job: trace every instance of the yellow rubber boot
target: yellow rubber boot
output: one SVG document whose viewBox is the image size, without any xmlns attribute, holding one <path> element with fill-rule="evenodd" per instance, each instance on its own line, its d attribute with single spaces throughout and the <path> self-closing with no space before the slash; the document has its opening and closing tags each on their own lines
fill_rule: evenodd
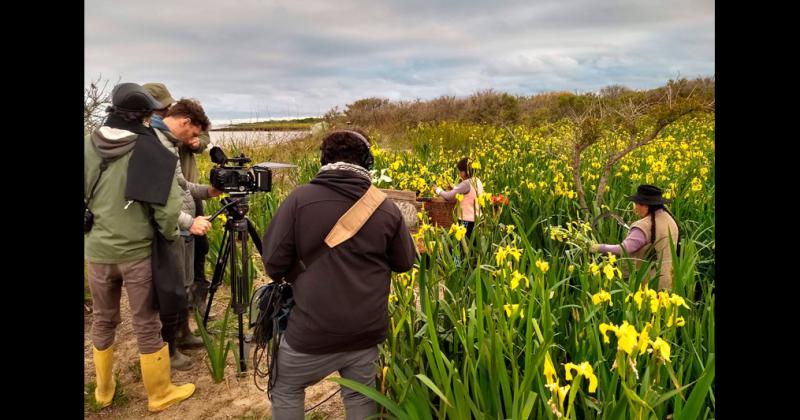
<svg viewBox="0 0 800 420">
<path fill-rule="evenodd" d="M 102 351 L 93 346 L 93 355 L 96 373 L 96 380 L 95 399 L 98 404 L 103 408 L 111 405 L 114 394 L 116 385 L 112 374 L 113 360 L 113 345 Z"/>
<path fill-rule="evenodd" d="M 142 377 L 148 397 L 148 409 L 153 412 L 160 411 L 165 409 L 174 404 L 189 398 L 195 392 L 195 385 L 190 383 L 178 386 L 171 383 L 170 357 L 167 344 L 160 350 L 150 354 L 140 354 Z"/>
</svg>

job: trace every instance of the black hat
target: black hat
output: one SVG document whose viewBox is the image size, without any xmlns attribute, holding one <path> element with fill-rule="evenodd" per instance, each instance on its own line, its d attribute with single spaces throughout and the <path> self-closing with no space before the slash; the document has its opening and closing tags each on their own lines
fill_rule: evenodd
<svg viewBox="0 0 800 420">
<path fill-rule="evenodd" d="M 163 108 L 161 104 L 141 86 L 135 83 L 120 83 L 113 88 L 112 93 L 112 105 L 117 108 L 122 110 L 138 112 L 139 111 L 149 111 Z"/>
<path fill-rule="evenodd" d="M 649 205 L 657 205 L 669 203 L 671 200 L 663 198 L 661 189 L 652 185 L 640 185 L 637 189 L 636 195 L 625 197 L 630 201 L 640 204 Z"/>
</svg>

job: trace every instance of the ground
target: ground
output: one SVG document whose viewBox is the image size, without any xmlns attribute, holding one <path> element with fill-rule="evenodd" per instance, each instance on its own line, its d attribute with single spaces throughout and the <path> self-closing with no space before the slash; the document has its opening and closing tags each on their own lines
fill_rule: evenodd
<svg viewBox="0 0 800 420">
<path fill-rule="evenodd" d="M 248 357 L 248 371 L 246 377 L 237 377 L 233 357 L 230 353 L 224 381 L 218 384 L 214 383 L 206 363 L 208 357 L 205 348 L 184 351 L 194 362 L 191 371 L 172 370 L 172 381 L 176 384 L 192 382 L 196 385 L 196 391 L 190 398 L 159 413 L 149 413 L 147 409 L 147 398 L 139 371 L 139 356 L 132 325 L 127 296 L 123 288 L 121 303 L 121 323 L 117 328 L 114 353 L 114 372 L 119 375 L 122 388 L 127 396 L 127 401 L 119 405 L 115 404 L 102 410 L 98 413 L 87 410 L 84 417 L 88 419 L 125 419 L 146 417 L 161 419 L 186 418 L 194 420 L 207 419 L 269 419 L 271 407 L 265 393 L 256 388 L 252 371 L 252 349 Z M 344 419 L 344 410 L 340 395 L 336 395 L 315 409 L 306 414 L 306 418 L 319 419 Z M 84 327 L 84 383 L 95 382 L 95 375 L 90 334 L 93 315 L 86 313 Z M 323 381 L 306 390 L 305 408 L 311 408 L 338 390 L 338 385 L 329 381 Z M 217 319 L 223 319 L 225 306 L 229 303 L 229 287 L 223 286 L 218 291 L 212 306 L 212 316 Z M 233 315 L 230 322 L 237 324 Z M 195 330 L 194 320 L 189 325 Z"/>
</svg>

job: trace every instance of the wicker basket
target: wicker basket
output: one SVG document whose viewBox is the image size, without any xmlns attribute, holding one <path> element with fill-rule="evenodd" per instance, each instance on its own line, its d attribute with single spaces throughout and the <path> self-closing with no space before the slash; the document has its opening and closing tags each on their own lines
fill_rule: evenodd
<svg viewBox="0 0 800 420">
<path fill-rule="evenodd" d="M 435 197 L 424 203 L 424 207 L 432 223 L 437 226 L 448 228 L 454 223 L 454 210 L 456 203 L 455 201 L 447 201 L 440 197 Z"/>
</svg>

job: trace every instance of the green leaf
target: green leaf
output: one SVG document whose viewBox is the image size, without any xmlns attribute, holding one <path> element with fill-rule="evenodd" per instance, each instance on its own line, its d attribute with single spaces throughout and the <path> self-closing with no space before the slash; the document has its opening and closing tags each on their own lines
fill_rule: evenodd
<svg viewBox="0 0 800 420">
<path fill-rule="evenodd" d="M 621 382 L 624 392 L 632 403 L 635 403 L 642 406 L 642 407 L 648 409 L 655 417 L 657 413 L 643 400 L 633 391 L 626 386 L 624 382 Z"/>
<path fill-rule="evenodd" d="M 715 355 L 712 353 L 709 358 L 702 376 L 698 379 L 697 383 L 692 391 L 686 404 L 680 414 L 680 417 L 675 420 L 692 419 L 697 419 L 702 409 L 706 396 L 709 391 L 715 375 Z"/>
<path fill-rule="evenodd" d="M 653 403 L 652 407 L 654 408 L 658 406 L 664 402 L 670 399 L 679 393 L 691 386 L 694 382 L 677 389 L 667 392 L 663 394 Z"/>
<path fill-rule="evenodd" d="M 448 406 L 452 406 L 448 400 L 441 391 L 425 374 L 421 374 L 414 375 L 419 379 L 444 401 Z"/>
<path fill-rule="evenodd" d="M 373 388 L 352 380 L 344 378 L 329 378 L 326 380 L 334 382 L 354 390 L 370 398 L 384 407 L 399 419 L 403 420 L 411 418 L 402 409 L 385 396 Z"/>
<path fill-rule="evenodd" d="M 613 408 L 609 412 L 609 416 L 604 418 L 611 420 L 623 419 L 625 414 L 626 409 L 627 407 L 626 394 L 623 393 L 620 399 Z"/>
<path fill-rule="evenodd" d="M 530 418 L 530 414 L 533 408 L 535 402 L 537 398 L 538 394 L 530 390 L 524 406 L 522 410 L 521 417 L 522 419 L 526 419 Z"/>
</svg>

